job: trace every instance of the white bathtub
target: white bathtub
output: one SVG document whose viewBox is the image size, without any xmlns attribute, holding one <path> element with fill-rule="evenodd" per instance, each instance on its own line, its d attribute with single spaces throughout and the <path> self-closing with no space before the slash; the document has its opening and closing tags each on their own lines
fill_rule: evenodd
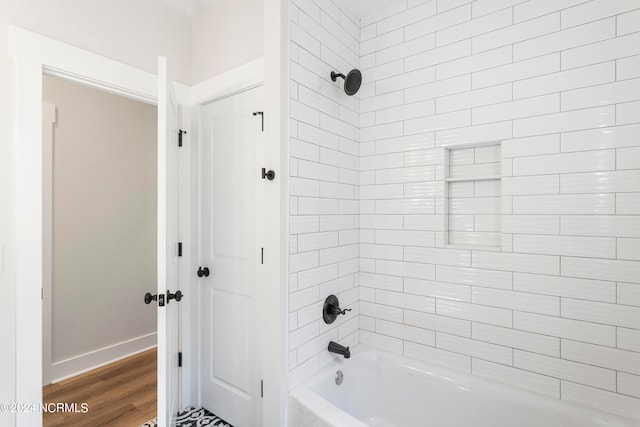
<svg viewBox="0 0 640 427">
<path fill-rule="evenodd" d="M 426 364 L 399 356 L 358 346 L 350 359 L 340 360 L 328 370 L 319 374 L 290 393 L 289 406 L 289 427 L 324 427 L 328 426 L 351 427 L 528 427 L 640 427 L 640 422 L 513 388 L 433 365 Z M 335 378 L 337 370 L 342 370 L 344 377 L 342 384 L 336 385 Z"/>
</svg>

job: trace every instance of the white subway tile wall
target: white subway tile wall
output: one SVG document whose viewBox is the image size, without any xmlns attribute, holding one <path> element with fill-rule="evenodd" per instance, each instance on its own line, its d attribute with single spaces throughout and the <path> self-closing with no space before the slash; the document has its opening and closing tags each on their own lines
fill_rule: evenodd
<svg viewBox="0 0 640 427">
<path fill-rule="evenodd" d="M 333 340 L 349 346 L 356 343 L 359 327 L 358 319 L 360 294 L 357 285 L 359 269 L 359 174 L 360 106 L 358 97 L 348 97 L 342 89 L 342 79 L 334 83 L 330 78 L 331 70 L 346 74 L 353 68 L 360 68 L 360 54 L 372 48 L 360 42 L 360 24 L 358 19 L 329 0 L 294 0 L 290 5 L 290 32 L 292 53 L 290 57 L 290 201 L 292 207 L 289 224 L 290 245 L 289 274 L 289 366 L 293 381 L 311 373 L 329 361 L 330 357 L 326 349 L 329 341 Z M 342 307 L 353 309 L 329 326 L 321 319 L 324 299 L 331 293 L 338 295 Z M 398 333 L 432 346 L 434 331 L 405 325 L 389 321 L 389 333 Z M 389 33 L 381 43 L 392 45 L 402 40 L 402 29 L 397 33 Z M 385 166 L 387 158 L 369 165 L 371 171 Z M 394 70 L 379 69 L 379 76 L 383 77 Z M 402 154 L 396 166 L 402 170 L 403 163 Z M 393 132 L 394 123 L 389 131 L 380 128 L 379 132 Z"/>
<path fill-rule="evenodd" d="M 290 278 L 289 285 L 290 368 L 293 380 L 310 373 L 332 359 L 325 347 L 330 338 L 349 345 L 360 342 L 551 396 L 640 419 L 640 2 L 625 0 L 404 0 L 371 16 L 357 18 L 330 0 L 291 0 Z M 364 84 L 357 96 L 349 97 L 327 77 L 332 69 L 344 72 L 361 66 Z M 353 311 L 332 326 L 322 324 L 320 308 L 330 289 Z M 475 231 L 491 236 L 492 251 L 472 246 Z M 500 177 L 486 182 L 444 181 L 471 174 Z M 499 147 L 447 150 L 458 144 L 479 144 L 499 141 Z M 445 248 L 452 236 L 470 247 Z M 447 171 L 446 160 L 457 167 Z"/>
</svg>

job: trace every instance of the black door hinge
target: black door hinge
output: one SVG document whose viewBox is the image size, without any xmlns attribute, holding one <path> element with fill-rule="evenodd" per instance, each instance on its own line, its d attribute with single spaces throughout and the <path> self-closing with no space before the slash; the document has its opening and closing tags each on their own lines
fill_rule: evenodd
<svg viewBox="0 0 640 427">
<path fill-rule="evenodd" d="M 261 380 L 261 387 L 260 385 L 261 391 L 261 398 L 265 397 L 264 396 L 264 389 L 263 384 L 264 386 L 264 382 L 265 381 Z"/>
<path fill-rule="evenodd" d="M 257 116 L 260 115 L 261 117 L 261 129 L 263 133 L 264 131 L 264 112 L 262 111 L 255 111 L 257 112 L 253 112 L 253 116 Z"/>
<path fill-rule="evenodd" d="M 187 132 L 188 131 L 180 130 L 182 129 L 178 130 L 178 146 L 181 147 L 182 147 L 183 143 L 183 134 L 186 134 Z"/>
<path fill-rule="evenodd" d="M 182 242 L 179 242 L 178 245 L 178 257 L 182 257 Z"/>
<path fill-rule="evenodd" d="M 178 352 L 178 367 L 182 367 L 182 352 Z"/>
</svg>

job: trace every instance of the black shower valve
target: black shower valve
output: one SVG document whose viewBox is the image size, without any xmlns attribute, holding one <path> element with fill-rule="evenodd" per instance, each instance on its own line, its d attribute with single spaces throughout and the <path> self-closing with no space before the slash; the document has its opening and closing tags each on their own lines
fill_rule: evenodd
<svg viewBox="0 0 640 427">
<path fill-rule="evenodd" d="M 338 299 L 335 295 L 330 295 L 325 301 L 323 308 L 323 319 L 325 323 L 329 324 L 333 323 L 336 319 L 338 315 L 344 315 L 353 309 L 341 309 Z"/>
</svg>

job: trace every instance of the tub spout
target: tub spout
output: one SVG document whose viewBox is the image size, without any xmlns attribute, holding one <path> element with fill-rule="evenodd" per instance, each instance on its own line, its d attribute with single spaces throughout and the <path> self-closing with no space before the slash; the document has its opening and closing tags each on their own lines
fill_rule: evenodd
<svg viewBox="0 0 640 427">
<path fill-rule="evenodd" d="M 350 352 L 349 347 L 345 347 L 331 340 L 328 346 L 328 350 L 329 352 L 341 355 L 346 359 L 350 358 Z"/>
</svg>

